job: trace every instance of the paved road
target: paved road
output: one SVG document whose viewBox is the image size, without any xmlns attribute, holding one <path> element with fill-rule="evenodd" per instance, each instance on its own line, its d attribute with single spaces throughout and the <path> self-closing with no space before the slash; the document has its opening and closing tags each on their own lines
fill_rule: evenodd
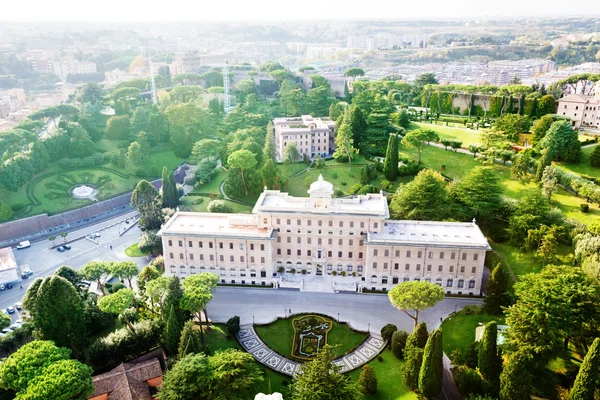
<svg viewBox="0 0 600 400">
<path fill-rule="evenodd" d="M 281 289 L 263 289 L 218 287 L 213 300 L 208 306 L 208 315 L 214 322 L 225 322 L 234 315 L 239 315 L 241 324 L 251 324 L 253 320 L 257 323 L 267 323 L 278 317 L 285 317 L 291 308 L 291 313 L 312 312 L 322 313 L 337 319 L 339 314 L 339 320 L 347 322 L 356 329 L 366 331 L 370 329 L 379 332 L 384 325 L 391 323 L 397 325 L 399 329 L 411 332 L 413 328 L 413 321 L 407 315 L 391 306 L 387 295 L 372 295 L 353 293 L 325 293 L 303 292 Z M 447 298 L 432 308 L 421 312 L 420 321 L 425 321 L 430 329 L 438 326 L 441 319 L 469 304 L 481 304 L 483 300 L 472 298 Z"/>
<path fill-rule="evenodd" d="M 15 257 L 20 270 L 30 269 L 34 272 L 33 276 L 16 284 L 13 289 L 0 292 L 0 309 L 3 309 L 21 300 L 28 287 L 36 278 L 48 276 L 55 272 L 61 265 L 68 265 L 78 270 L 91 260 L 113 261 L 134 260 L 142 267 L 146 265 L 146 258 L 138 258 L 132 259 L 125 255 L 124 249 L 138 241 L 140 234 L 140 229 L 136 225 L 120 237 L 119 234 L 129 225 L 124 222 L 127 218 L 131 218 L 137 213 L 130 213 L 84 228 L 68 233 L 67 241 L 83 236 L 84 238 L 70 243 L 72 249 L 63 253 L 50 249 L 52 243 L 46 239 L 32 244 L 30 248 L 19 250 L 14 250 Z M 85 237 L 92 232 L 99 232 L 102 236 L 94 241 Z M 12 315 L 13 321 L 21 317 L 17 313 Z M 64 240 L 59 237 L 54 243 L 59 244 Z"/>
</svg>

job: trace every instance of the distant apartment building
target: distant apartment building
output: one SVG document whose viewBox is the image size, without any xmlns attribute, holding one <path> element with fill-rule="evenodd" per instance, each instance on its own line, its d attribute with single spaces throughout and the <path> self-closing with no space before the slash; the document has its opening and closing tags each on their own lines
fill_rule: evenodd
<svg viewBox="0 0 600 400">
<path fill-rule="evenodd" d="M 274 118 L 273 123 L 276 149 L 278 161 L 283 161 L 285 157 L 285 148 L 288 143 L 295 142 L 301 157 L 306 157 L 313 158 L 319 155 L 325 157 L 332 154 L 335 149 L 335 122 L 319 118 L 315 118 L 309 115 L 304 115 L 300 117 L 282 118 Z"/>
<path fill-rule="evenodd" d="M 96 73 L 97 71 L 96 64 L 92 62 L 79 61 L 73 58 L 68 58 L 61 61 L 55 62 L 53 63 L 54 69 L 55 74 L 59 76 L 64 79 L 69 75 L 78 75 Z"/>
<path fill-rule="evenodd" d="M 24 55 L 29 62 L 32 68 L 35 72 L 44 73 L 54 73 L 54 66 L 53 62 L 51 58 L 47 57 L 46 53 L 42 50 L 31 50 Z"/>
<path fill-rule="evenodd" d="M 488 63 L 487 72 L 491 79 L 490 83 L 498 85 L 505 85 L 507 84 L 516 77 L 522 81 L 534 77 L 535 75 L 547 73 L 555 69 L 555 64 L 552 60 L 534 59 L 530 59 L 528 60 L 524 60 L 512 61 L 508 60 L 494 61 Z"/>
<path fill-rule="evenodd" d="M 27 104 L 27 97 L 23 88 L 14 88 L 4 91 L 0 91 L 0 117 L 5 118 L 8 114 L 8 113 L 16 111 Z M 5 112 L 1 111 L 5 109 Z"/>
<path fill-rule="evenodd" d="M 573 127 L 578 129 L 583 128 L 589 128 L 600 129 L 600 90 L 596 90 L 596 94 L 593 96 L 587 96 L 579 94 L 571 94 L 564 97 L 559 100 L 557 112 L 558 115 L 568 117 L 570 120 Z"/>
<path fill-rule="evenodd" d="M 198 73 L 206 69 L 205 66 L 220 66 L 226 64 L 235 64 L 235 58 L 233 53 L 227 52 L 204 53 L 197 51 L 191 51 L 177 54 L 173 63 L 169 65 L 171 74 L 176 75 L 188 73 Z"/>
<path fill-rule="evenodd" d="M 344 96 L 345 92 L 345 88 L 347 83 L 347 79 L 342 75 L 323 75 L 318 72 L 314 70 L 304 70 L 301 77 L 303 85 L 306 91 L 312 88 L 313 81 L 310 76 L 314 74 L 318 74 L 324 77 L 327 81 L 330 86 L 332 96 L 340 98 Z"/>
<path fill-rule="evenodd" d="M 331 44 L 313 44 L 306 47 L 306 58 L 321 58 L 331 53 L 338 51 L 340 49 L 336 46 Z"/>
</svg>

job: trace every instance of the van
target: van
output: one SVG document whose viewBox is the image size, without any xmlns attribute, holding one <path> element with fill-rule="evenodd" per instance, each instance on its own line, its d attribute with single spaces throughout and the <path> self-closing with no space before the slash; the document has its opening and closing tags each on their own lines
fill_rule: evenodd
<svg viewBox="0 0 600 400">
<path fill-rule="evenodd" d="M 24 249 L 30 247 L 31 245 L 30 241 L 22 241 L 24 242 L 20 242 L 17 246 L 17 249 Z"/>
</svg>

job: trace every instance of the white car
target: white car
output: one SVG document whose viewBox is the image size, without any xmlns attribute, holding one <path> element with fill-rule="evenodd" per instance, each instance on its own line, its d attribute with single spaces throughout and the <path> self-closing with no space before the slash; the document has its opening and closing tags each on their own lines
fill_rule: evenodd
<svg viewBox="0 0 600 400">
<path fill-rule="evenodd" d="M 22 308 L 22 303 L 20 302 L 18 302 L 14 304 L 14 306 L 17 310 L 21 310 Z"/>
<path fill-rule="evenodd" d="M 31 245 L 30 241 L 22 241 L 17 245 L 17 249 L 24 249 L 30 247 Z"/>
</svg>

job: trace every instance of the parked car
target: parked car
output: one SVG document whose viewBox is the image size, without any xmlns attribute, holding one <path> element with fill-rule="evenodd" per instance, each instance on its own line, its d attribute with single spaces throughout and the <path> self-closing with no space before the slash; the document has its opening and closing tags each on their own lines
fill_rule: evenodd
<svg viewBox="0 0 600 400">
<path fill-rule="evenodd" d="M 23 279 L 27 279 L 29 276 L 33 275 L 33 271 L 32 271 L 28 269 L 27 269 L 23 271 L 22 276 Z"/>
<path fill-rule="evenodd" d="M 6 308 L 6 310 L 8 314 L 14 314 L 15 312 L 15 311 L 14 307 L 10 306 Z"/>
<path fill-rule="evenodd" d="M 22 303 L 20 302 L 18 302 L 14 304 L 14 306 L 17 310 L 21 310 L 22 308 Z"/>
<path fill-rule="evenodd" d="M 66 251 L 64 247 L 62 246 L 60 246 L 55 249 L 59 252 L 64 252 Z"/>
<path fill-rule="evenodd" d="M 6 289 L 12 289 L 14 287 L 12 283 L 8 283 L 4 286 L 6 286 Z"/>
<path fill-rule="evenodd" d="M 72 247 L 70 245 L 66 244 L 62 246 L 65 250 L 71 250 Z"/>
<path fill-rule="evenodd" d="M 6 286 L 2 284 L 1 286 L 0 284 L 0 291 L 2 291 L 6 289 Z"/>
<path fill-rule="evenodd" d="M 17 249 L 24 249 L 30 247 L 31 245 L 30 241 L 22 241 L 17 245 Z"/>
<path fill-rule="evenodd" d="M 13 324 L 8 328 L 13 331 L 16 330 L 16 329 L 21 327 L 21 325 L 16 323 L 14 324 Z"/>
<path fill-rule="evenodd" d="M 4 328 L 2 331 L 3 334 L 6 334 L 11 332 L 12 331 L 8 328 Z"/>
</svg>

